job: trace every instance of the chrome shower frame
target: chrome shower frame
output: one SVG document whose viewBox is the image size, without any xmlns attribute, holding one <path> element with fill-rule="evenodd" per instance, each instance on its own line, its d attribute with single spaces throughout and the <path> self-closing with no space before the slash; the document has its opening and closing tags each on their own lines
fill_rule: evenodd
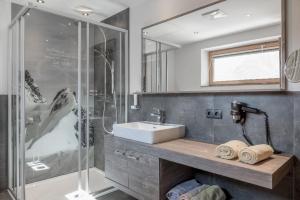
<svg viewBox="0 0 300 200">
<path fill-rule="evenodd" d="M 21 98 L 16 103 L 21 106 L 17 110 L 20 115 L 18 118 L 20 123 L 20 127 L 17 127 L 19 131 L 17 131 L 17 145 L 16 149 L 17 153 L 17 166 L 16 189 L 12 182 L 13 173 L 12 148 L 13 146 L 11 138 L 13 133 L 11 128 L 12 124 L 11 114 L 12 110 L 12 93 L 11 89 L 13 85 L 12 80 L 13 74 L 11 69 L 13 64 L 12 60 L 17 59 L 19 74 L 16 75 L 20 78 L 17 83 L 20 84 L 20 88 L 24 88 L 25 79 L 24 52 L 24 40 L 25 16 L 31 9 L 35 9 L 56 15 L 69 18 L 78 21 L 78 52 L 81 52 L 82 46 L 81 48 L 82 37 L 81 39 L 82 28 L 81 24 L 85 23 L 87 27 L 87 39 L 86 37 L 87 42 L 86 46 L 87 50 L 87 59 L 86 63 L 87 69 L 87 75 L 86 80 L 88 92 L 86 93 L 89 94 L 89 69 L 90 65 L 89 60 L 90 53 L 89 48 L 90 47 L 89 40 L 89 29 L 90 25 L 100 26 L 101 27 L 106 28 L 120 32 L 120 38 L 124 38 L 124 42 L 125 52 L 124 51 L 125 59 L 120 55 L 120 61 L 124 62 L 124 65 L 120 71 L 120 75 L 125 69 L 125 81 L 120 78 L 120 91 L 125 95 L 124 120 L 127 123 L 128 114 L 129 77 L 128 54 L 129 49 L 128 38 L 128 30 L 127 30 L 89 19 L 63 13 L 52 10 L 39 7 L 38 4 L 29 3 L 23 7 L 12 21 L 9 27 L 9 48 L 10 64 L 9 62 L 10 69 L 8 73 L 9 101 L 9 121 L 8 119 L 9 131 L 8 143 L 9 149 L 8 153 L 9 163 L 9 186 L 8 190 L 12 197 L 17 200 L 25 200 L 25 176 L 24 172 L 25 158 L 25 98 L 24 89 L 20 89 L 21 93 L 15 95 Z M 82 153 L 80 148 L 78 148 L 78 189 L 88 192 L 89 188 L 89 160 L 87 160 L 85 167 L 87 170 L 87 175 L 85 175 L 84 180 L 85 184 L 81 183 L 82 177 L 82 167 L 81 155 Z M 78 104 L 81 105 L 81 72 L 82 68 L 81 63 L 81 53 L 78 53 L 78 67 L 77 65 L 78 73 Z M 17 28 L 17 42 L 19 49 L 17 56 L 17 58 L 13 58 L 13 32 L 12 30 L 15 25 Z M 89 127 L 87 126 L 86 141 L 89 141 Z M 81 138 L 81 128 L 79 127 L 78 131 L 79 142 Z M 123 81 L 125 82 L 125 91 L 122 91 Z M 86 95 L 86 102 L 89 102 L 89 95 Z M 81 114 L 78 115 L 78 120 L 81 120 Z M 87 142 L 87 149 L 89 148 L 89 142 Z M 87 112 L 89 113 L 88 106 L 87 107 Z M 89 119 L 87 119 L 87 123 L 89 123 Z M 86 188 L 82 188 L 84 184 Z M 88 150 L 85 153 L 88 154 Z"/>
</svg>

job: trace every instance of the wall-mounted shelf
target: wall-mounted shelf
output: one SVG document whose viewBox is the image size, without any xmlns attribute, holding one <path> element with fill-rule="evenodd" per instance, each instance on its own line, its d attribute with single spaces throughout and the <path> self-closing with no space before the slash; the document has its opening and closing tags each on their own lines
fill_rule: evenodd
<svg viewBox="0 0 300 200">
<path fill-rule="evenodd" d="M 266 188 L 272 189 L 286 176 L 293 166 L 293 156 L 287 155 L 274 155 L 269 159 L 256 164 L 257 165 L 250 165 L 242 163 L 237 160 L 226 160 L 218 158 L 214 155 L 216 145 L 182 139 L 172 141 L 153 145 L 151 145 L 159 150 L 159 157 L 166 160 L 178 163 L 198 169 L 227 177 L 260 186 Z"/>
</svg>

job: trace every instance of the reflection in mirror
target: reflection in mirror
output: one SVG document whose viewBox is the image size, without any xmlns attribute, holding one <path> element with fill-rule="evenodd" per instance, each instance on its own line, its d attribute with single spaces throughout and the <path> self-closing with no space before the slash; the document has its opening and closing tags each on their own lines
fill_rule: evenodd
<svg viewBox="0 0 300 200">
<path fill-rule="evenodd" d="M 157 41 L 145 38 L 144 40 L 145 51 L 143 56 L 144 62 L 145 72 L 148 76 L 145 76 L 144 84 L 146 87 L 146 91 L 157 92 L 166 92 L 176 88 L 171 88 L 175 84 L 168 81 L 174 81 L 174 77 L 172 77 L 172 72 L 167 70 L 174 66 L 174 60 L 175 50 L 180 47 L 176 45 L 164 43 Z"/>
<path fill-rule="evenodd" d="M 143 92 L 155 93 L 180 92 L 195 92 L 210 89 L 222 88 L 226 90 L 237 88 L 245 89 L 250 88 L 259 90 L 266 89 L 282 89 L 281 84 L 283 76 L 281 76 L 281 61 L 284 60 L 283 54 L 284 50 L 284 37 L 282 19 L 282 0 L 226 0 L 172 19 L 144 28 L 142 32 L 143 42 L 143 49 L 142 78 Z"/>
<path fill-rule="evenodd" d="M 288 59 L 286 63 L 285 70 L 285 74 L 288 80 L 295 83 L 298 82 L 300 82 L 300 49 L 291 54 Z"/>
</svg>

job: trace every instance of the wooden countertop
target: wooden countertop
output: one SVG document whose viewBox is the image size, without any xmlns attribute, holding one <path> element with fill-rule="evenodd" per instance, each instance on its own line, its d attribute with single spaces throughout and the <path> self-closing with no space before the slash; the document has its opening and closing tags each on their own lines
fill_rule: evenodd
<svg viewBox="0 0 300 200">
<path fill-rule="evenodd" d="M 194 141 L 183 139 L 179 139 L 163 143 L 151 145 L 154 149 L 159 150 L 159 157 L 163 159 L 182 164 L 212 173 L 220 175 L 238 180 L 256 185 L 267 188 L 272 189 L 286 176 L 293 166 L 293 156 L 287 155 L 274 155 L 270 158 L 255 165 L 250 165 L 242 163 L 237 160 L 226 160 L 215 157 L 215 149 L 217 145 Z"/>
</svg>

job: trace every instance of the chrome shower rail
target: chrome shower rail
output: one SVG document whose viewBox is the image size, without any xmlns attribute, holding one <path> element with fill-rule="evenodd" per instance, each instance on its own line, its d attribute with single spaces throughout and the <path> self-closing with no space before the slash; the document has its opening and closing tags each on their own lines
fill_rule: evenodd
<svg viewBox="0 0 300 200">
<path fill-rule="evenodd" d="M 33 8 L 38 10 L 50 13 L 61 16 L 65 17 L 79 21 L 92 24 L 101 26 L 105 28 L 111 29 L 117 31 L 125 33 L 128 33 L 128 30 L 110 25 L 105 23 L 95 21 L 87 18 L 79 17 L 75 15 L 63 13 L 64 12 L 57 11 L 50 9 L 43 8 L 36 4 L 30 2 L 25 5 L 14 18 L 9 26 L 11 28 L 20 17 L 25 15 L 29 10 Z"/>
</svg>

